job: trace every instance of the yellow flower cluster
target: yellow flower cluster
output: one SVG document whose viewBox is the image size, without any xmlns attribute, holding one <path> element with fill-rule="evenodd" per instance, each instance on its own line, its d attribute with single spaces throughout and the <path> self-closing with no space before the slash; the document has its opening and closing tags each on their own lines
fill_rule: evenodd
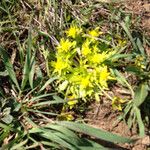
<svg viewBox="0 0 150 150">
<path fill-rule="evenodd" d="M 112 107 L 115 111 L 116 110 L 122 111 L 123 107 L 123 104 L 126 103 L 126 100 L 124 100 L 119 97 L 117 97 L 115 96 L 112 101 Z"/>
<path fill-rule="evenodd" d="M 59 45 L 57 46 L 56 51 L 56 60 L 51 63 L 51 65 L 54 69 L 53 73 L 59 76 L 59 86 L 59 90 L 64 91 L 66 91 L 66 97 L 68 98 L 70 96 L 75 98 L 73 99 L 81 98 L 85 99 L 89 96 L 93 96 L 96 92 L 100 94 L 100 88 L 103 89 L 107 89 L 108 87 L 108 81 L 114 79 L 111 75 L 110 71 L 109 70 L 109 63 L 107 62 L 111 56 L 115 54 L 114 50 L 110 48 L 106 50 L 101 46 L 105 44 L 101 42 L 100 42 L 96 39 L 104 33 L 100 32 L 99 28 L 97 28 L 90 30 L 85 30 L 81 28 L 74 25 L 70 25 L 72 26 L 66 31 L 65 30 L 66 36 L 66 38 L 62 38 Z M 69 104 L 71 109 L 77 102 L 77 100 L 73 101 L 69 101 L 68 103 Z"/>
<path fill-rule="evenodd" d="M 74 38 L 79 35 L 82 31 L 82 28 L 79 28 L 75 25 L 71 25 L 71 26 L 66 32 L 67 36 L 70 37 Z"/>
<path fill-rule="evenodd" d="M 141 69 L 145 69 L 146 67 L 145 63 L 144 65 L 145 60 L 144 62 L 144 57 L 140 55 L 137 55 L 135 59 L 135 63 L 134 61 L 135 65 L 135 66 L 139 67 Z"/>
<path fill-rule="evenodd" d="M 68 52 L 70 49 L 76 45 L 76 43 L 74 40 L 73 42 L 69 41 L 69 39 L 66 40 L 62 38 L 60 41 L 60 45 L 57 47 L 58 51 L 63 52 Z"/>
</svg>

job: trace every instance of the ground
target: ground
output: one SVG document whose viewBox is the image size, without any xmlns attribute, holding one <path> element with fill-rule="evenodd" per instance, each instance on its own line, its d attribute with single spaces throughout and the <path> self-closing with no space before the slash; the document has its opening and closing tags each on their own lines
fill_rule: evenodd
<svg viewBox="0 0 150 150">
<path fill-rule="evenodd" d="M 100 103 L 95 103 L 89 107 L 90 111 L 85 115 L 87 115 L 86 119 L 88 120 L 88 123 L 97 128 L 104 129 L 104 130 L 119 134 L 120 135 L 127 137 L 135 138 L 139 138 L 138 134 L 137 133 L 137 127 L 133 127 L 132 130 L 130 130 L 124 121 L 120 121 L 118 120 L 119 112 L 115 111 L 112 109 L 110 101 L 104 100 L 106 101 L 104 101 Z M 141 22 L 140 26 L 143 31 L 145 31 L 146 35 L 150 36 L 150 1 L 148 0 L 129 0 L 124 3 L 124 6 L 127 12 L 132 12 L 132 14 L 133 18 L 136 18 L 137 16 L 141 17 Z M 117 150 L 148 150 L 146 149 L 150 148 L 150 136 L 148 135 L 144 136 L 146 137 L 141 138 L 136 142 L 133 144 L 128 144 L 120 145 L 120 147 L 115 145 L 112 145 L 111 143 L 99 142 L 107 146 L 113 148 Z M 150 47 L 145 47 L 146 50 L 150 57 Z M 137 20 L 135 20 L 133 19 L 133 22 Z"/>
<path fill-rule="evenodd" d="M 102 104 L 98 103 L 97 102 L 90 106 L 89 109 L 90 111 L 85 115 L 87 115 L 86 119 L 91 126 L 98 128 L 115 133 L 119 135 L 121 135 L 125 137 L 135 138 L 139 138 L 137 128 L 136 126 L 131 129 L 133 130 L 130 130 L 124 121 L 119 121 L 118 117 L 120 114 L 120 112 L 114 111 L 111 106 L 110 101 L 106 101 L 106 100 L 100 103 Z M 150 139 L 149 135 L 144 136 L 146 137 L 141 138 L 136 142 L 133 144 L 128 144 L 120 145 L 120 147 L 110 143 L 108 143 L 103 142 L 101 143 L 108 147 L 114 148 L 117 150 L 147 150 L 147 149 L 150 145 Z"/>
<path fill-rule="evenodd" d="M 89 124 L 94 127 L 115 133 L 122 136 L 131 138 L 135 138 L 140 139 L 135 142 L 136 143 L 130 144 L 123 144 L 117 145 L 112 143 L 108 143 L 103 141 L 96 141 L 103 145 L 107 147 L 109 147 L 115 150 L 149 150 L 150 148 L 150 134 L 149 129 L 147 126 L 147 131 L 145 136 L 141 138 L 139 136 L 138 132 L 138 128 L 136 125 L 132 127 L 131 131 L 127 125 L 124 121 L 118 119 L 122 112 L 117 110 L 114 110 L 112 107 L 111 101 L 105 98 L 101 98 L 100 102 L 92 102 L 88 107 L 87 111 L 85 112 L 85 116 L 84 120 Z M 127 0 L 123 3 L 118 4 L 118 2 L 115 7 L 120 7 L 120 4 L 126 13 L 131 13 L 132 15 L 132 24 L 136 23 L 136 27 L 135 25 L 136 30 L 141 30 L 138 32 L 142 32 L 145 36 L 149 37 L 150 35 L 150 1 L 148 0 Z M 110 13 L 104 8 L 96 8 L 98 9 L 94 10 L 91 16 L 91 22 L 93 22 L 94 23 L 99 15 L 104 16 L 102 17 L 107 19 L 107 15 Z M 4 45 L 9 45 L 7 49 L 13 50 L 12 56 L 11 55 L 12 60 L 12 64 L 15 64 L 16 55 L 17 51 L 14 45 L 14 49 L 13 47 L 13 42 L 5 40 L 5 38 L 8 33 L 6 33 L 6 36 L 4 36 L 0 40 L 1 44 L 3 42 Z M 40 59 L 39 63 L 41 63 L 40 67 L 41 67 L 43 72 L 46 74 L 46 63 L 44 62 L 45 58 L 40 54 L 42 53 L 38 53 L 37 57 Z M 123 97 L 124 97 L 120 91 L 119 87 L 116 85 L 111 89 L 116 96 Z M 46 24 L 42 22 L 42 18 L 41 21 L 39 16 L 36 21 L 35 16 L 34 20 L 39 27 L 40 22 L 44 24 L 44 28 L 41 24 L 41 31 L 45 31 L 46 34 Z M 25 28 L 20 34 L 22 35 L 19 38 L 23 41 L 22 39 L 24 39 L 28 32 Z M 148 45 L 144 45 L 144 47 L 146 51 L 150 58 L 150 48 Z M 5 83 L 6 89 L 4 86 L 5 93 L 8 94 L 12 92 L 13 91 L 7 90 L 7 82 Z M 103 32 L 108 31 L 107 25 L 106 23 L 106 27 L 102 27 Z M 19 17 L 23 23 L 25 18 L 25 16 L 24 15 L 24 18 Z M 51 87 L 47 87 L 46 91 L 51 91 Z M 21 82 L 21 79 L 19 79 L 20 73 L 20 71 L 17 75 L 17 77 Z M 137 24 L 137 17 L 141 21 Z M 37 8 L 37 15 L 39 10 L 43 8 Z M 98 1 L 110 1 L 108 0 L 95 0 Z M 53 14 L 53 10 L 48 10 Z M 46 37 L 42 37 L 40 40 L 44 39 Z M 12 39 L 8 35 L 8 39 Z M 28 8 L 29 10 L 28 5 L 24 8 Z M 47 36 L 49 34 L 47 34 L 43 36 Z M 85 7 L 83 6 L 81 4 L 81 7 Z M 47 45 L 48 40 L 47 42 L 45 42 Z M 54 41 L 53 37 L 51 37 Z M 133 79 L 133 83 L 135 79 Z M 30 16 L 27 15 L 26 17 Z M 82 115 L 81 113 L 79 116 Z M 40 15 L 42 16 L 39 12 Z M 7 44 L 6 41 L 8 42 Z"/>
</svg>

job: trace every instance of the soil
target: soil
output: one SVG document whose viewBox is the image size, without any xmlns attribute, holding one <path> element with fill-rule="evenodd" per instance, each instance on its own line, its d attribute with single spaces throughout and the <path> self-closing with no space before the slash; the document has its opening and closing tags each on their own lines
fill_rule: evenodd
<svg viewBox="0 0 150 150">
<path fill-rule="evenodd" d="M 127 11 L 128 9 L 131 13 L 132 11 L 133 16 L 137 16 L 141 17 L 141 27 L 148 32 L 149 36 L 150 35 L 149 30 L 150 32 L 150 0 L 128 0 L 125 4 Z"/>
<path fill-rule="evenodd" d="M 111 143 L 105 142 L 100 141 L 100 144 L 104 145 L 104 146 L 112 148 L 116 150 L 147 150 L 148 147 L 150 147 L 150 138 L 147 134 L 145 137 L 141 138 L 138 135 L 137 126 L 132 127 L 132 128 L 130 131 L 127 125 L 124 121 L 119 121 L 118 117 L 120 114 L 120 113 L 112 109 L 112 108 L 111 104 L 109 100 L 104 100 L 103 103 L 95 103 L 93 104 L 89 107 L 90 111 L 86 114 L 86 118 L 91 126 L 105 130 L 122 136 L 131 138 L 136 139 L 138 139 L 135 143 L 131 144 L 124 144 L 116 145 Z"/>
<path fill-rule="evenodd" d="M 146 35 L 150 40 L 150 0 L 127 0 L 125 3 L 126 10 L 130 12 L 132 12 L 133 22 L 133 24 L 136 19 L 134 21 L 134 17 L 137 18 L 135 17 L 139 17 L 141 18 L 140 25 L 139 25 L 142 31 L 143 33 L 144 31 L 144 35 Z M 149 57 L 150 57 L 150 46 L 146 46 L 145 44 L 145 49 Z"/>
</svg>

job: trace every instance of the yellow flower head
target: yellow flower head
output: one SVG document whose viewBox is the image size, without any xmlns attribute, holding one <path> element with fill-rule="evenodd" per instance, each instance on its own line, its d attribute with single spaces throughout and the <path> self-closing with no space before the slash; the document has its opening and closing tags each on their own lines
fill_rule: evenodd
<svg viewBox="0 0 150 150">
<path fill-rule="evenodd" d="M 68 67 L 68 63 L 67 63 L 60 58 L 58 58 L 56 62 L 52 62 L 52 66 L 55 68 L 54 71 L 55 72 L 59 72 L 60 74 L 62 70 Z"/>
<path fill-rule="evenodd" d="M 135 62 L 135 66 L 139 67 L 141 69 L 146 69 L 146 66 L 144 64 L 144 57 L 139 55 L 137 57 L 136 55 Z"/>
<path fill-rule="evenodd" d="M 108 87 L 107 82 L 109 79 L 109 77 L 111 77 L 109 72 L 108 71 L 107 66 L 105 66 L 101 68 L 100 71 L 99 82 L 102 87 L 107 88 Z"/>
<path fill-rule="evenodd" d="M 99 27 L 98 27 L 94 29 L 89 31 L 88 34 L 93 37 L 97 37 L 102 34 L 104 33 L 99 31 Z"/>
<path fill-rule="evenodd" d="M 117 110 L 122 111 L 122 104 L 123 104 L 127 101 L 115 96 L 112 101 L 112 106 L 114 110 Z"/>
<path fill-rule="evenodd" d="M 68 52 L 71 48 L 75 47 L 76 43 L 75 41 L 73 42 L 72 42 L 67 39 L 66 41 L 63 37 L 60 41 L 60 44 L 57 48 L 59 53 L 60 52 L 65 52 L 63 51 Z"/>
<path fill-rule="evenodd" d="M 66 32 L 67 36 L 70 37 L 74 38 L 83 31 L 81 30 L 83 29 L 76 27 L 78 26 L 72 25 Z"/>
<path fill-rule="evenodd" d="M 61 113 L 58 117 L 59 120 L 65 120 L 70 121 L 74 120 L 74 118 L 72 114 L 68 113 Z"/>
<path fill-rule="evenodd" d="M 75 98 L 75 96 L 69 96 L 68 99 L 69 101 L 66 103 L 68 104 L 70 109 L 72 109 L 78 102 Z"/>
<path fill-rule="evenodd" d="M 90 77 L 88 76 L 89 77 L 82 78 L 82 79 L 80 84 L 82 89 L 83 89 L 87 88 L 90 84 Z"/>
<path fill-rule="evenodd" d="M 82 49 L 81 50 L 83 55 L 85 56 L 91 53 L 92 52 L 90 46 L 89 48 L 90 44 L 90 41 L 88 40 L 86 40 L 84 44 L 83 42 Z"/>
<path fill-rule="evenodd" d="M 95 44 L 93 47 L 93 51 L 96 52 L 100 51 L 99 50 L 98 46 Z"/>
<path fill-rule="evenodd" d="M 107 54 L 104 52 L 100 54 L 94 54 L 91 59 L 91 62 L 96 63 L 100 63 L 104 62 L 107 58 Z"/>
</svg>

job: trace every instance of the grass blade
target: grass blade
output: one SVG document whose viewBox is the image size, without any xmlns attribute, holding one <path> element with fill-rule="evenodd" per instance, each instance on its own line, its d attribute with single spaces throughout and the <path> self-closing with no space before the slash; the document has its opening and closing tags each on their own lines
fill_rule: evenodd
<svg viewBox="0 0 150 150">
<path fill-rule="evenodd" d="M 124 22 L 120 22 L 120 24 L 128 36 L 135 50 L 138 50 L 137 46 L 134 39 L 133 38 L 128 28 Z"/>
<path fill-rule="evenodd" d="M 135 106 L 135 110 L 138 124 L 139 128 L 139 133 L 142 138 L 145 134 L 145 129 L 144 124 L 142 120 L 140 109 Z"/>
<path fill-rule="evenodd" d="M 73 122 L 61 121 L 63 122 L 57 122 L 57 124 L 64 126 L 68 128 L 77 132 L 80 132 L 88 135 L 93 136 L 100 139 L 111 142 L 128 143 L 133 142 L 133 140 L 128 138 L 127 138 L 117 135 L 110 133 L 109 132 L 94 128 L 85 124 L 84 124 Z"/>
<path fill-rule="evenodd" d="M 22 146 L 26 144 L 28 141 L 28 139 L 25 140 L 17 144 L 12 147 L 11 146 L 11 150 L 22 149 Z"/>
<path fill-rule="evenodd" d="M 13 68 L 13 65 L 12 65 L 8 55 L 4 49 L 0 46 L 0 55 L 1 55 L 6 69 L 9 75 L 9 76 L 16 86 L 19 91 L 20 91 L 20 89 L 16 76 L 15 72 Z"/>
<path fill-rule="evenodd" d="M 35 64 L 34 57 L 33 55 L 32 59 L 31 63 L 32 62 L 30 67 L 29 78 L 29 82 L 32 89 L 34 88 L 33 85 L 34 78 L 35 68 Z"/>
<path fill-rule="evenodd" d="M 46 82 L 41 88 L 39 91 L 40 92 L 44 90 L 47 86 L 57 79 L 58 79 L 58 77 L 55 77 L 51 78 L 47 81 Z"/>
<path fill-rule="evenodd" d="M 135 92 L 135 96 L 133 100 L 134 103 L 136 107 L 139 107 L 145 100 L 148 95 L 148 85 L 146 83 L 142 83 L 136 90 Z"/>
</svg>

